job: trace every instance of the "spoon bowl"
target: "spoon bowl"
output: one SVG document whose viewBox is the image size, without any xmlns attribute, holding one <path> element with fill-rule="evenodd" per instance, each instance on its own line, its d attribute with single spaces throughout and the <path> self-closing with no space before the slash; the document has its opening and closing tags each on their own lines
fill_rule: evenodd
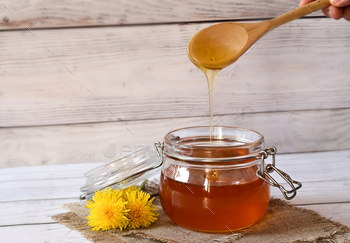
<svg viewBox="0 0 350 243">
<path fill-rule="evenodd" d="M 289 22 L 326 7 L 330 5 L 329 0 L 317 0 L 287 13 L 274 19 L 262 22 L 254 23 L 235 23 L 229 22 L 213 25 L 202 30 L 193 36 L 189 43 L 187 51 L 189 59 L 197 66 L 202 69 L 221 69 L 233 63 L 257 41 L 272 29 Z"/>
</svg>

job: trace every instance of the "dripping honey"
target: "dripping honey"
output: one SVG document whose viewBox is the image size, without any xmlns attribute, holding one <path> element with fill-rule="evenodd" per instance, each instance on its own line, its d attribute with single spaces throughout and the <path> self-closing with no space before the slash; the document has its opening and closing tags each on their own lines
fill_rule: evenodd
<svg viewBox="0 0 350 243">
<path fill-rule="evenodd" d="M 204 73 L 206 77 L 208 85 L 209 100 L 210 118 L 210 141 L 212 140 L 212 136 L 213 120 L 213 107 L 214 97 L 215 79 L 217 74 L 219 70 L 206 69 L 202 68 L 201 69 Z"/>
</svg>

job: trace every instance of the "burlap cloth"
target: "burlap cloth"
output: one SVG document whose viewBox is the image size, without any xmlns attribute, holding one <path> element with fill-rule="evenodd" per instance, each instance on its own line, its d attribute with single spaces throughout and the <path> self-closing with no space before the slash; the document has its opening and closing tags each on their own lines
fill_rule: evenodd
<svg viewBox="0 0 350 243">
<path fill-rule="evenodd" d="M 204 243 L 208 242 L 219 243 L 233 242 L 238 243 L 285 242 L 332 242 L 337 243 L 350 242 L 350 239 L 344 234 L 350 232 L 350 228 L 325 218 L 314 211 L 296 207 L 286 202 L 279 199 L 271 199 L 266 213 L 256 224 L 246 229 L 227 234 L 211 234 L 192 231 L 178 226 L 169 219 L 162 210 L 158 197 L 153 201 L 159 210 L 159 216 L 157 221 L 147 229 L 127 230 L 91 231 L 86 219 L 89 209 L 85 208 L 86 202 L 79 202 L 66 204 L 62 207 L 70 212 L 60 214 L 52 216 L 53 219 L 69 228 L 80 232 L 85 238 L 94 242 L 102 243 L 117 242 L 161 242 L 184 243 Z"/>
</svg>

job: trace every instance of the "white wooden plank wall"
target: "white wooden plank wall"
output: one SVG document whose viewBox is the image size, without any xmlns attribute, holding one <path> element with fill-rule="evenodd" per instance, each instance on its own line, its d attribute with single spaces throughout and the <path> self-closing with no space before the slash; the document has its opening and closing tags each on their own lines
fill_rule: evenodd
<svg viewBox="0 0 350 243">
<path fill-rule="evenodd" d="M 207 87 L 204 75 L 187 59 L 186 46 L 192 35 L 210 24 L 190 24 L 185 25 L 90 28 L 49 30 L 33 30 L 34 36 L 27 30 L 0 33 L 0 46 L 2 73 L 0 104 L 1 126 L 29 126 L 128 120 L 137 120 L 208 115 L 208 102 Z M 230 66 L 219 74 L 215 91 L 214 113 L 218 115 L 237 113 L 270 112 L 274 111 L 346 108 L 350 106 L 350 93 L 349 66 L 343 61 L 350 57 L 346 47 L 350 38 L 350 25 L 345 21 L 333 21 L 326 19 L 302 19 L 273 31 L 255 45 L 254 49 L 240 59 L 232 70 Z M 188 110 L 194 106 L 193 110 L 187 115 Z M 333 30 L 334 36 L 327 28 Z"/>
<path fill-rule="evenodd" d="M 102 150 L 114 142 L 119 150 L 124 145 L 150 144 L 161 139 L 169 130 L 188 126 L 209 124 L 207 88 L 203 74 L 192 65 L 186 55 L 186 46 L 191 37 L 199 30 L 221 20 L 233 20 L 257 21 L 279 15 L 297 6 L 298 1 L 271 1 L 262 3 L 258 1 L 169 1 L 165 0 L 131 1 L 105 1 L 85 0 L 64 2 L 52 0 L 48 1 L 16 1 L 4 0 L 0 9 L 0 167 L 54 164 L 100 162 L 108 160 Z M 262 39 L 232 67 L 228 67 L 219 74 L 215 91 L 214 115 L 216 125 L 240 126 L 257 130 L 265 135 L 268 145 L 276 145 L 281 153 L 350 149 L 350 81 L 349 77 L 350 39 L 350 24 L 344 20 L 337 21 L 325 18 L 317 13 L 311 18 L 304 18 L 275 29 Z"/>
<path fill-rule="evenodd" d="M 261 4 L 254 0 L 214 0 L 210 1 L 204 0 L 182 0 L 178 1 L 168 0 L 106 0 L 102 1 L 92 0 L 73 0 L 69 1 L 51 0 L 2 0 L 0 7 L 0 29 L 55 27 L 116 25 L 182 22 L 204 21 L 241 19 L 264 18 L 271 18 L 282 14 L 294 7 L 298 7 L 299 0 L 284 1 L 278 0 L 269 0 Z M 311 16 L 321 16 L 320 11 Z"/>
<path fill-rule="evenodd" d="M 0 140 L 5 148 L 1 157 L 6 158 L 3 162 L 3 166 L 7 167 L 37 165 L 75 163 L 105 162 L 127 154 L 127 151 L 133 151 L 144 146 L 151 146 L 154 141 L 162 141 L 165 134 L 170 130 L 189 126 L 208 125 L 209 121 L 208 116 L 198 117 L 163 119 L 158 119 L 141 121 L 96 123 L 67 125 L 2 128 L 0 135 Z M 333 110 L 323 110 L 245 114 L 214 116 L 214 123 L 228 126 L 232 125 L 254 129 L 266 135 L 266 145 L 277 147 L 279 153 L 285 153 L 347 149 L 349 145 L 349 137 L 345 132 L 350 130 L 350 109 L 335 109 Z M 109 147 L 111 148 L 111 152 L 104 152 Z M 108 159 L 105 155 L 114 157 Z"/>
</svg>

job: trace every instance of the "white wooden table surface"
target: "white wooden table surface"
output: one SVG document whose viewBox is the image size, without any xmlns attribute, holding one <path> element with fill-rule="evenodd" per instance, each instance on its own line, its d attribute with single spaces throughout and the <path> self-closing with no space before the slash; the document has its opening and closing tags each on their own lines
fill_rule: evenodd
<svg viewBox="0 0 350 243">
<path fill-rule="evenodd" d="M 79 164 L 10 168 L 0 170 L 0 233 L 2 242 L 89 242 L 76 231 L 71 231 L 64 226 L 59 224 L 51 219 L 52 215 L 64 212 L 60 207 L 63 203 L 78 201 L 79 189 L 86 182 L 82 174 L 100 164 Z M 296 198 L 290 201 L 298 206 L 314 210 L 326 217 L 350 227 L 350 150 L 325 152 L 292 154 L 277 155 L 277 167 L 289 173 L 293 178 L 302 182 L 303 186 Z M 271 192 L 273 197 L 283 198 L 278 189 L 272 188 Z"/>
</svg>

